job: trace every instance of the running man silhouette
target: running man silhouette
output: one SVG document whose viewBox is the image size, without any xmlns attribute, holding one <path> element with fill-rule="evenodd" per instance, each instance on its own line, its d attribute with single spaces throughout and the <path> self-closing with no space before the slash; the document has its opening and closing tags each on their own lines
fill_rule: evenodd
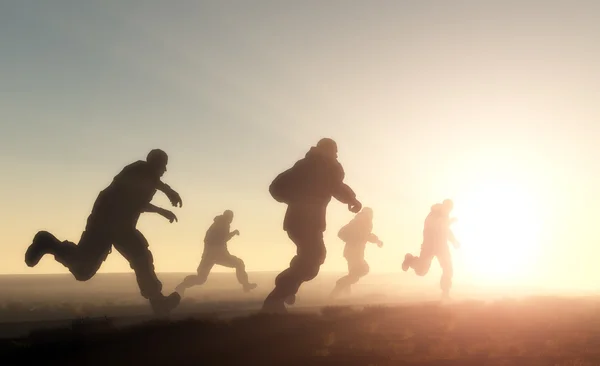
<svg viewBox="0 0 600 366">
<path fill-rule="evenodd" d="M 449 217 L 453 207 L 453 202 L 447 198 L 442 204 L 436 204 L 431 207 L 431 210 L 425 220 L 420 256 L 416 257 L 409 253 L 406 254 L 402 265 L 403 272 L 412 267 L 418 276 L 423 276 L 427 274 L 430 268 L 433 258 L 437 257 L 439 263 L 442 269 L 442 274 L 440 282 L 440 287 L 442 291 L 442 297 L 445 299 L 449 298 L 449 292 L 452 285 L 453 268 L 450 250 L 448 244 L 449 240 L 457 250 L 461 245 L 456 239 L 449 226 L 457 220 Z"/>
<path fill-rule="evenodd" d="M 340 229 L 338 236 L 341 240 L 345 242 L 344 252 L 343 254 L 347 261 L 348 265 L 348 274 L 337 281 L 334 289 L 331 294 L 332 299 L 343 293 L 349 293 L 353 284 L 357 283 L 360 279 L 369 273 L 370 268 L 364 257 L 367 242 L 376 244 L 381 248 L 384 244 L 376 235 L 372 233 L 373 223 L 373 209 L 365 207 L 349 223 Z"/>
<path fill-rule="evenodd" d="M 360 211 L 362 206 L 352 189 L 343 182 L 345 176 L 344 169 L 337 159 L 337 143 L 328 137 L 319 141 L 316 146 L 311 147 L 303 159 L 296 162 L 293 167 L 278 175 L 271 184 L 269 188 L 270 193 L 275 200 L 288 205 L 284 219 L 283 228 L 297 248 L 296 254 L 290 262 L 290 266 L 276 277 L 274 290 L 268 295 L 263 304 L 263 311 L 283 313 L 287 312 L 285 304 L 291 305 L 295 303 L 295 296 L 303 282 L 309 281 L 315 278 L 326 257 L 326 250 L 323 238 L 323 233 L 326 228 L 326 209 L 332 197 L 343 203 L 347 204 L 350 211 L 356 213 Z"/>
<path fill-rule="evenodd" d="M 219 265 L 230 268 L 235 268 L 237 280 L 243 287 L 244 291 L 248 292 L 258 286 L 253 283 L 249 283 L 243 260 L 230 254 L 227 248 L 227 242 L 235 236 L 240 234 L 238 230 L 230 231 L 230 226 L 233 220 L 234 215 L 231 210 L 225 210 L 222 215 L 215 216 L 213 223 L 207 231 L 204 240 L 204 249 L 201 261 L 197 269 L 197 275 L 192 275 L 185 277 L 182 283 L 177 286 L 176 290 L 181 296 L 189 288 L 195 286 L 204 284 L 206 281 L 210 272 L 214 265 Z"/>
<path fill-rule="evenodd" d="M 162 293 L 162 285 L 155 272 L 152 255 L 148 242 L 136 226 L 141 213 L 146 212 L 158 213 L 172 223 L 178 219 L 173 212 L 157 207 L 150 203 L 158 189 L 166 194 L 173 206 L 182 206 L 182 201 L 178 193 L 160 180 L 167 169 L 168 157 L 164 151 L 155 148 L 147 156 L 146 161 L 137 161 L 127 166 L 116 176 L 108 187 L 99 193 L 78 244 L 66 240 L 61 242 L 53 235 L 46 231 L 38 231 L 25 254 L 25 262 L 30 267 L 36 266 L 45 254 L 53 254 L 56 261 L 64 265 L 78 281 L 87 281 L 93 277 L 114 247 L 127 259 L 136 276 L 141 295 L 148 300 L 154 312 L 158 315 L 165 315 L 178 306 L 181 297 L 175 292 L 166 297 Z"/>
</svg>

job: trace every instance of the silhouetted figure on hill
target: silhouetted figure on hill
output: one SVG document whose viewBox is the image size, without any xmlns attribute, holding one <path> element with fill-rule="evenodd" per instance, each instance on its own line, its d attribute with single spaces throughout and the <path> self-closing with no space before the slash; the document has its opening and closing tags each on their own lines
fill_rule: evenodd
<svg viewBox="0 0 600 366">
<path fill-rule="evenodd" d="M 314 279 L 317 275 L 326 257 L 326 250 L 323 238 L 323 233 L 326 228 L 326 209 L 332 197 L 347 205 L 351 212 L 358 213 L 362 206 L 352 189 L 343 182 L 345 175 L 342 165 L 337 160 L 337 144 L 331 139 L 325 138 L 320 140 L 316 146 L 310 148 L 303 159 L 296 162 L 293 167 L 278 175 L 270 185 L 269 190 L 273 198 L 277 201 L 288 205 L 283 224 L 283 228 L 297 247 L 297 253 L 290 262 L 290 266 L 276 277 L 275 288 L 266 298 L 263 305 L 263 311 L 272 312 L 286 312 L 285 302 L 290 305 L 295 303 L 295 296 L 302 283 Z"/>
<path fill-rule="evenodd" d="M 158 189 L 166 194 L 173 206 L 182 206 L 182 201 L 178 193 L 160 180 L 167 169 L 168 157 L 164 151 L 155 148 L 147 156 L 146 161 L 137 161 L 125 167 L 113 180 L 111 184 L 98 195 L 78 244 L 66 240 L 61 242 L 53 235 L 46 231 L 38 231 L 25 254 L 25 262 L 30 267 L 34 267 L 45 254 L 52 254 L 58 262 L 66 266 L 78 281 L 87 281 L 93 277 L 114 247 L 127 259 L 135 273 L 141 294 L 144 298 L 148 299 L 154 312 L 158 314 L 167 314 L 180 303 L 180 296 L 175 292 L 168 296 L 162 295 L 162 285 L 155 273 L 152 254 L 146 239 L 135 227 L 142 212 L 152 212 L 160 214 L 172 223 L 178 220 L 173 212 L 155 206 L 150 203 Z"/>
<path fill-rule="evenodd" d="M 227 248 L 227 242 L 235 236 L 240 234 L 238 230 L 230 231 L 230 226 L 233 220 L 234 215 L 231 210 L 226 210 L 223 214 L 215 217 L 213 223 L 207 231 L 204 240 L 204 249 L 201 261 L 197 269 L 197 275 L 191 275 L 186 277 L 181 284 L 177 286 L 176 291 L 182 295 L 186 289 L 195 286 L 204 284 L 206 281 L 210 272 L 214 265 L 219 265 L 230 268 L 235 268 L 237 280 L 243 286 L 243 290 L 247 292 L 257 287 L 257 285 L 248 281 L 248 277 L 243 260 L 230 254 Z"/>
<path fill-rule="evenodd" d="M 360 279 L 368 274 L 370 268 L 364 257 L 364 254 L 367 242 L 376 244 L 381 248 L 384 244 L 376 235 L 372 233 L 373 223 L 373 212 L 371 208 L 365 207 L 349 223 L 340 229 L 338 236 L 341 240 L 345 242 L 344 252 L 343 254 L 347 261 L 348 265 L 348 274 L 337 281 L 334 289 L 331 294 L 331 297 L 335 297 L 342 293 L 349 293 L 353 284 L 357 283 Z"/>
<path fill-rule="evenodd" d="M 448 217 L 453 208 L 453 202 L 448 199 L 441 204 L 434 204 L 425 220 L 423 235 L 423 241 L 419 258 L 407 253 L 402 264 L 403 271 L 413 268 L 416 274 L 420 276 L 426 275 L 430 268 L 433 258 L 437 257 L 439 263 L 443 271 L 440 282 L 443 298 L 448 298 L 450 289 L 452 285 L 453 268 L 450 250 L 448 244 L 449 240 L 457 250 L 460 246 L 449 226 L 457 219 Z"/>
</svg>

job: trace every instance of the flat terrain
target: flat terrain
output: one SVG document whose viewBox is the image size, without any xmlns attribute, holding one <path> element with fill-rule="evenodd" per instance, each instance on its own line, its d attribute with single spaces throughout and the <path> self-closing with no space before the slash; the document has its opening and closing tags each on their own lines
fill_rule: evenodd
<svg viewBox="0 0 600 366">
<path fill-rule="evenodd" d="M 86 318 L 111 317 L 116 325 L 127 325 L 151 319 L 152 315 L 147 301 L 140 296 L 133 273 L 118 274 L 99 274 L 87 282 L 77 282 L 68 274 L 46 275 L 0 276 L 0 338 L 22 336 L 33 330 L 67 326 L 73 319 Z M 172 315 L 174 319 L 211 316 L 228 317 L 252 314 L 259 310 L 263 300 L 272 288 L 276 273 L 260 272 L 250 274 L 250 278 L 260 286 L 254 291 L 245 294 L 235 279 L 234 273 L 212 273 L 205 285 L 189 289 L 180 305 Z M 413 290 L 397 292 L 398 284 L 389 280 L 395 276 L 386 275 L 380 276 L 375 275 L 356 286 L 352 296 L 338 300 L 334 304 L 396 303 L 400 301 L 420 301 L 428 298 L 422 288 L 413 286 Z M 339 274 L 326 273 L 302 287 L 294 311 L 317 311 L 319 306 L 328 305 L 327 296 Z M 186 274 L 168 273 L 160 275 L 165 293 L 171 292 Z M 436 298 L 436 287 L 431 285 L 429 297 Z"/>
<path fill-rule="evenodd" d="M 38 364 L 51 365 L 122 365 L 129 364 L 154 365 L 437 365 L 600 365 L 600 300 L 596 298 L 571 298 L 537 297 L 525 299 L 488 302 L 468 301 L 446 305 L 431 301 L 410 305 L 354 307 L 324 307 L 317 313 L 299 313 L 282 316 L 255 315 L 225 319 L 156 320 L 126 327 L 115 327 L 110 320 L 74 322 L 72 327 L 58 330 L 36 332 L 25 338 L 0 341 L 0 354 L 4 354 L 5 365 Z"/>
<path fill-rule="evenodd" d="M 52 275 L 10 275 L 0 276 L 0 339 L 23 336 L 35 330 L 68 326 L 73 319 L 110 317 L 115 326 L 131 325 L 150 320 L 152 316 L 148 303 L 140 296 L 133 273 L 113 274 L 98 274 L 88 282 L 77 282 L 68 273 Z M 438 275 L 432 270 L 431 276 L 422 278 L 401 273 L 383 274 L 370 274 L 354 286 L 352 295 L 330 302 L 327 297 L 340 273 L 323 272 L 314 280 L 302 286 L 293 312 L 315 312 L 324 306 L 351 306 L 412 304 L 438 300 Z M 244 293 L 235 279 L 234 272 L 212 272 L 206 285 L 189 289 L 181 304 L 172 315 L 172 320 L 212 317 L 228 318 L 256 313 L 273 285 L 276 272 L 250 272 L 250 279 L 258 284 L 258 288 L 250 293 Z M 469 286 L 461 282 L 453 291 L 453 297 L 458 301 L 501 299 L 505 297 L 521 298 L 525 295 L 546 295 L 550 292 L 537 289 L 517 288 L 485 288 Z M 186 273 L 160 273 L 165 294 L 171 292 Z M 584 294 L 570 293 L 580 297 Z"/>
<path fill-rule="evenodd" d="M 73 319 L 84 318 L 110 317 L 118 325 L 126 325 L 148 320 L 152 317 L 148 303 L 140 295 L 133 273 L 113 274 L 98 274 L 88 282 L 76 282 L 69 273 L 52 275 L 10 275 L 0 276 L 0 338 L 22 336 L 33 330 L 68 325 Z M 324 306 L 339 305 L 394 305 L 437 300 L 439 296 L 438 284 L 439 276 L 432 270 L 431 276 L 421 278 L 400 273 L 384 274 L 370 274 L 354 286 L 351 296 L 341 298 L 333 302 L 328 301 L 328 295 L 340 273 L 323 272 L 314 280 L 302 286 L 293 311 L 315 311 Z M 250 272 L 250 279 L 258 284 L 258 288 L 250 293 L 244 293 L 235 279 L 234 272 L 211 273 L 207 284 L 187 290 L 181 306 L 171 315 L 175 319 L 211 316 L 228 317 L 252 314 L 259 310 L 262 302 L 272 288 L 276 272 Z M 515 298 L 533 294 L 542 295 L 547 293 L 538 289 L 492 288 L 470 287 L 461 282 L 453 291 L 453 297 L 459 301 L 469 300 L 496 299 L 508 296 Z M 160 273 L 159 277 L 163 283 L 164 293 L 171 292 L 186 274 L 182 273 Z"/>
<path fill-rule="evenodd" d="M 370 275 L 354 287 L 351 295 L 332 302 L 326 298 L 339 274 L 325 272 L 301 288 L 296 305 L 288 316 L 269 316 L 258 314 L 263 299 L 272 288 L 275 273 L 251 273 L 249 277 L 260 286 L 252 293 L 243 293 L 233 273 L 213 273 L 205 285 L 188 290 L 180 307 L 167 319 L 154 319 L 147 303 L 139 294 L 133 273 L 121 274 L 100 274 L 87 282 L 76 282 L 69 274 L 44 276 L 0 276 L 0 365 L 138 365 L 358 365 L 371 366 L 396 365 L 600 365 L 600 296 L 571 293 L 558 298 L 538 289 L 512 288 L 476 288 L 462 283 L 453 290 L 454 302 L 440 305 L 436 276 L 424 278 L 397 275 Z M 165 293 L 169 293 L 186 274 L 160 274 Z"/>
</svg>

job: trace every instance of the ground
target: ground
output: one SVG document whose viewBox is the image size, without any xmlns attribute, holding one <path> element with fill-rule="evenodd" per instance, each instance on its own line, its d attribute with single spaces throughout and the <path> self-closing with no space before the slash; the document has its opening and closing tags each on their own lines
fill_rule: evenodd
<svg viewBox="0 0 600 366">
<path fill-rule="evenodd" d="M 325 307 L 318 313 L 301 313 L 279 316 L 258 314 L 229 319 L 156 320 L 123 328 L 113 326 L 110 319 L 92 322 L 78 321 L 69 329 L 40 331 L 25 338 L 0 341 L 0 352 L 6 365 L 34 364 L 43 360 L 43 365 L 119 365 L 123 364 L 170 365 L 397 365 L 600 365 L 600 299 L 586 299 L 539 297 L 530 299 L 487 302 L 471 301 L 445 305 L 434 302 L 415 305 L 358 307 Z"/>
</svg>

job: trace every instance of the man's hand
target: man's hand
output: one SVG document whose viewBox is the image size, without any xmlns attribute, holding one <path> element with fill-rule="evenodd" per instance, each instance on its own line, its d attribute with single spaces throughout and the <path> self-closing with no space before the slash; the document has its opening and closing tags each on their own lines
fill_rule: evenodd
<svg viewBox="0 0 600 366">
<path fill-rule="evenodd" d="M 362 205 L 359 201 L 355 199 L 353 203 L 348 204 L 348 208 L 350 212 L 356 213 L 360 212 L 361 208 L 362 210 Z"/>
<path fill-rule="evenodd" d="M 174 223 L 172 222 L 175 221 L 177 222 L 178 220 L 175 214 L 172 212 L 168 210 L 163 210 L 159 213 L 168 220 L 169 220 L 170 223 Z"/>
<path fill-rule="evenodd" d="M 377 242 L 377 246 L 380 248 L 382 248 L 384 243 L 380 240 Z"/>
<path fill-rule="evenodd" d="M 232 234 L 235 235 L 239 236 L 240 234 L 239 229 L 238 231 L 237 229 L 233 231 Z"/>
<path fill-rule="evenodd" d="M 170 188 L 165 190 L 165 194 L 168 198 L 173 206 L 176 207 L 179 205 L 179 207 L 182 207 L 182 200 L 179 194 L 174 190 Z"/>
</svg>

